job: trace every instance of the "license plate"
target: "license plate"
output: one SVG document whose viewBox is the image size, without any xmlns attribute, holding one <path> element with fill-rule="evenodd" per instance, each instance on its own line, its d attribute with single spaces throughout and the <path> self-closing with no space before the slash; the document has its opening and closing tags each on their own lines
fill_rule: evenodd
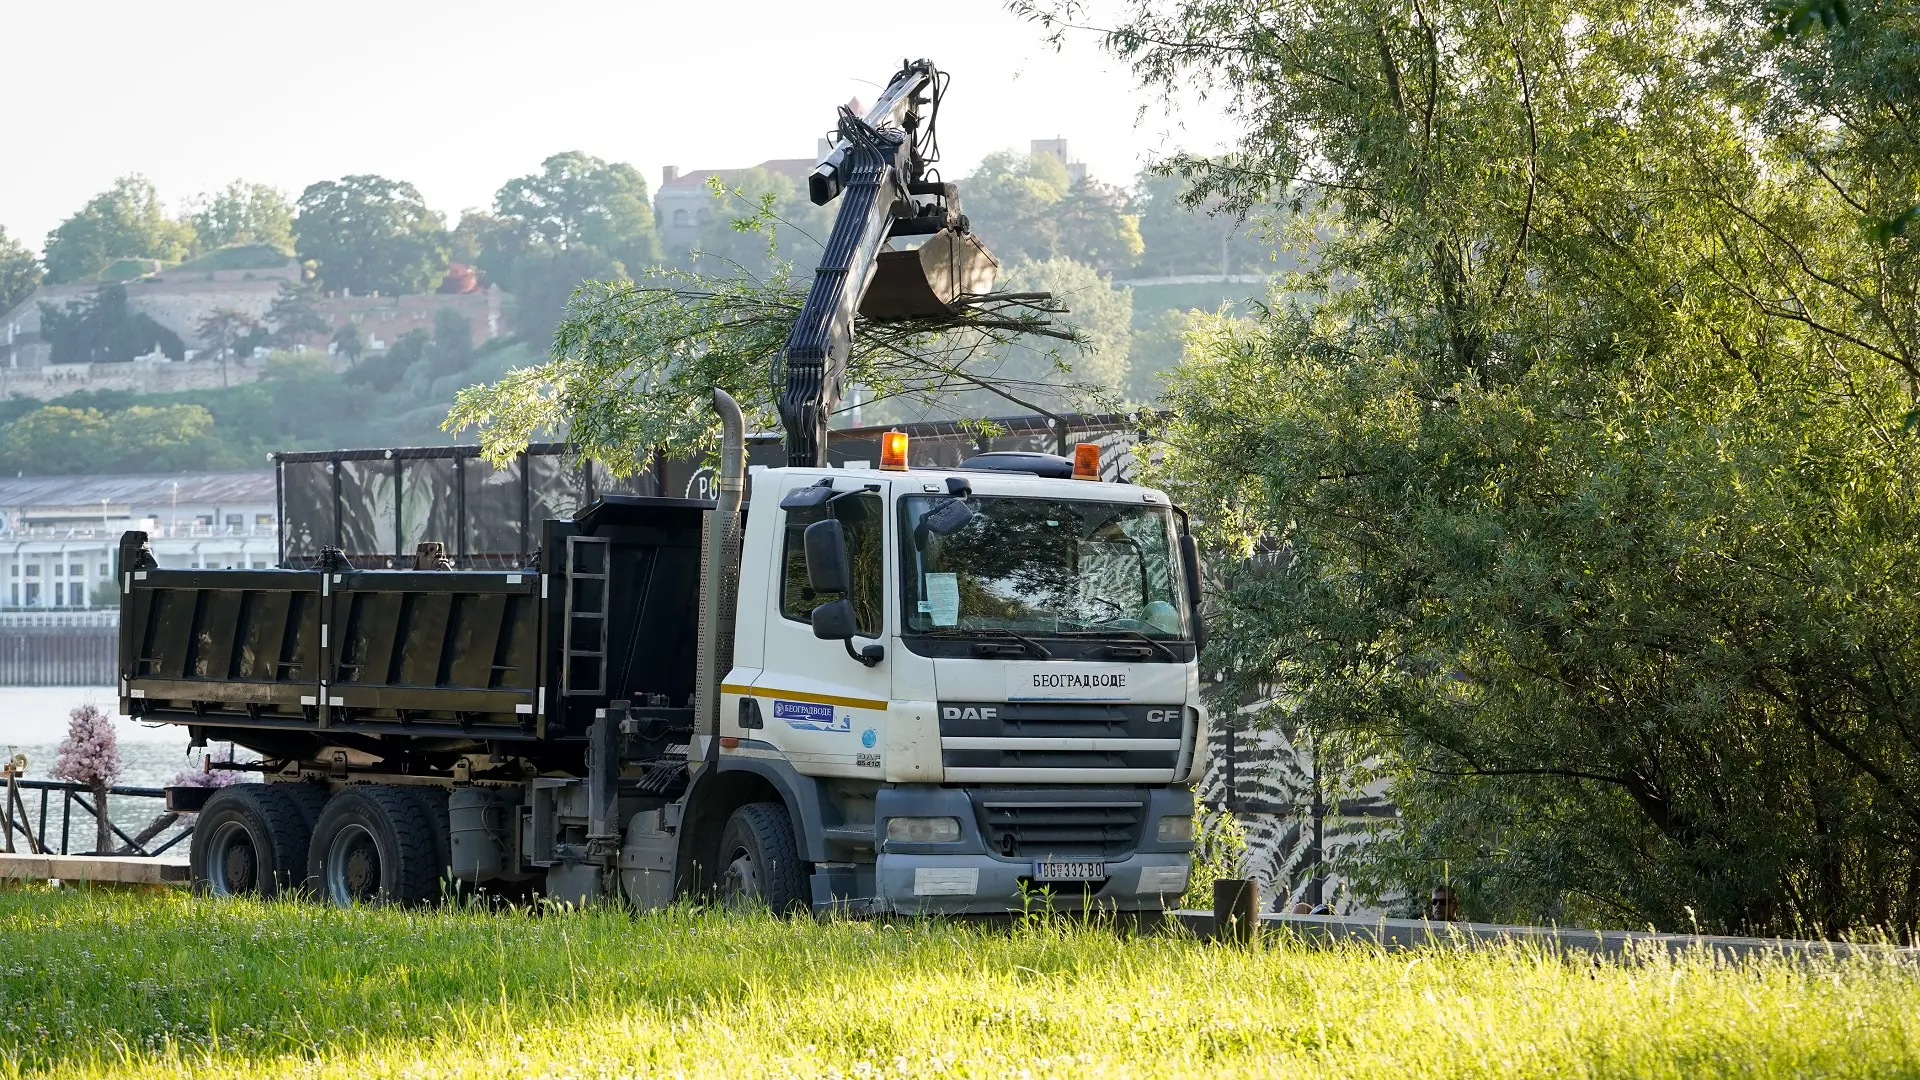
<svg viewBox="0 0 1920 1080">
<path fill-rule="evenodd" d="M 1057 860 L 1035 862 L 1032 877 L 1036 881 L 1084 882 L 1105 880 L 1108 876 L 1106 864 L 1102 862 Z"/>
</svg>

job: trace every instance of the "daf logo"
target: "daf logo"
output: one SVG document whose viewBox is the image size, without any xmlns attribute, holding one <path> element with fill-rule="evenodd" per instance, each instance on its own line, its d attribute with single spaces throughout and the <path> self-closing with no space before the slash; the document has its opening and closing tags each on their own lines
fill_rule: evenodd
<svg viewBox="0 0 1920 1080">
<path fill-rule="evenodd" d="M 1147 723 L 1161 723 L 1176 722 L 1180 717 L 1180 709 L 1148 709 L 1145 714 Z"/>
<path fill-rule="evenodd" d="M 978 708 L 974 707 L 943 707 L 942 712 L 943 719 L 952 720 L 992 720 L 997 719 L 997 708 L 989 707 Z"/>
</svg>

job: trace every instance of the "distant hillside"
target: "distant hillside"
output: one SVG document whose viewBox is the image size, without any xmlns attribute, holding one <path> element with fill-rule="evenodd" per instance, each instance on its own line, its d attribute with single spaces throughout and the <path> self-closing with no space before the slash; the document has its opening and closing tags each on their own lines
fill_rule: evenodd
<svg viewBox="0 0 1920 1080">
<path fill-rule="evenodd" d="M 323 354 L 278 353 L 268 360 L 259 381 L 229 388 L 143 395 L 122 391 L 85 391 L 47 402 L 18 397 L 0 403 L 0 474 L 80 474 L 98 472 L 153 472 L 259 467 L 271 451 L 371 446 L 444 445 L 456 441 L 439 427 L 459 387 L 496 379 L 511 368 L 538 362 L 537 351 L 511 338 L 499 338 L 463 356 L 433 350 L 431 340 L 422 335 L 338 373 Z"/>
</svg>

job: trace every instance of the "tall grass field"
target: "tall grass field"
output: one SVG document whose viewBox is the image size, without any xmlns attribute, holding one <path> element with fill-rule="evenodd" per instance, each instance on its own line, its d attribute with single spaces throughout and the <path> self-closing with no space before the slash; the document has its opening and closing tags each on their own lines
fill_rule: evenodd
<svg viewBox="0 0 1920 1080">
<path fill-rule="evenodd" d="M 996 927 L 924 921 L 811 922 L 674 909 L 663 913 L 356 910 L 32 887 L 0 893 L 0 1076 L 629 1077 L 1630 1077 L 1920 1075 L 1920 973 L 1887 961 L 1714 963 L 1695 958 L 1606 965 L 1516 948 L 1388 952 L 1358 946 L 1326 950 L 1273 941 L 1252 950 L 1165 933 L 1124 934 L 1103 926 L 1047 921 Z"/>
</svg>

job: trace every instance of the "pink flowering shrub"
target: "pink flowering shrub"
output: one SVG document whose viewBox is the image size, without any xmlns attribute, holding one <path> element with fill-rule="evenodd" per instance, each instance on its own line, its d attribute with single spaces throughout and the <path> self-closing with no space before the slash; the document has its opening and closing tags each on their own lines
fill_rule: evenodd
<svg viewBox="0 0 1920 1080">
<path fill-rule="evenodd" d="M 198 768 L 192 767 L 178 771 L 168 785 L 175 787 L 191 787 L 220 788 L 232 785 L 240 780 L 241 773 L 230 770 L 208 770 L 203 766 Z M 204 760 L 215 762 L 230 762 L 234 760 L 234 746 L 230 743 L 209 746 Z"/>
<path fill-rule="evenodd" d="M 71 710 L 68 735 L 59 747 L 53 775 L 57 778 L 87 785 L 92 790 L 96 825 L 96 854 L 106 854 L 112 846 L 107 806 L 107 789 L 121 776 L 121 764 L 112 719 L 90 702 Z"/>
<path fill-rule="evenodd" d="M 110 786 L 121 776 L 121 764 L 112 719 L 92 704 L 88 703 L 71 710 L 69 731 L 65 740 L 60 744 L 53 774 L 57 778 L 84 784 L 97 789 Z"/>
</svg>

